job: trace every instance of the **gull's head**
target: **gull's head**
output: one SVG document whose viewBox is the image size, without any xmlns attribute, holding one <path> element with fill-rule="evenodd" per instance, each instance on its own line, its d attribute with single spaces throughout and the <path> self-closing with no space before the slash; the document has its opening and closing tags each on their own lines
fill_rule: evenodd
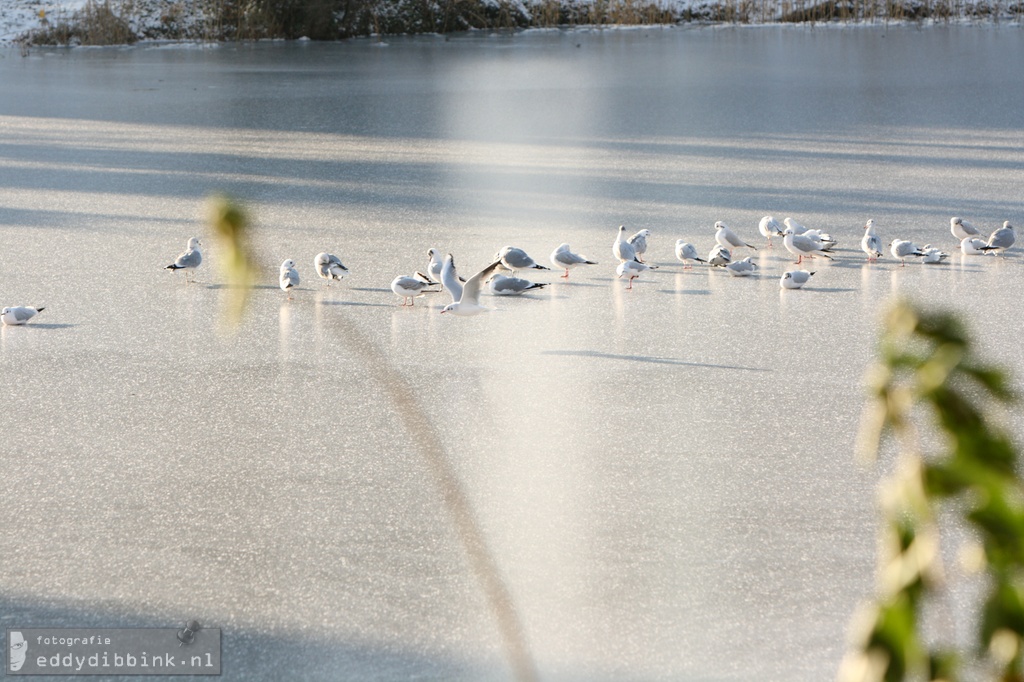
<svg viewBox="0 0 1024 682">
<path fill-rule="evenodd" d="M 714 225 L 714 227 L 716 231 L 727 227 L 726 226 L 723 221 L 716 221 Z"/>
<path fill-rule="evenodd" d="M 435 248 L 430 248 L 428 251 L 428 256 L 431 261 L 437 261 L 441 258 L 441 253 L 439 249 Z"/>
<path fill-rule="evenodd" d="M 1 312 L 0 310 L 0 315 L 6 315 L 13 310 L 9 307 L 4 307 Z"/>
<path fill-rule="evenodd" d="M 785 272 L 782 278 L 784 280 L 792 279 L 792 273 L 790 272 Z"/>
<path fill-rule="evenodd" d="M 571 246 L 567 243 L 562 243 L 554 250 L 557 252 L 564 252 L 569 251 L 570 247 Z"/>
<path fill-rule="evenodd" d="M 626 229 L 624 225 L 620 225 L 620 226 L 618 229 L 620 235 L 624 235 L 626 231 Z"/>
<path fill-rule="evenodd" d="M 443 314 L 446 313 L 451 312 L 455 309 L 458 304 L 456 303 L 452 303 L 447 305 L 440 311 L 442 315 Z"/>
<path fill-rule="evenodd" d="M 794 235 L 795 233 L 794 229 L 792 227 L 789 223 L 789 219 L 787 218 L 785 222 L 786 226 L 786 227 L 783 232 L 784 235 Z"/>
<path fill-rule="evenodd" d="M 193 237 L 188 240 L 187 247 L 188 249 L 193 250 L 197 248 L 201 243 L 198 237 Z"/>
<path fill-rule="evenodd" d="M 330 256 L 325 252 L 321 252 L 315 256 L 315 264 L 319 266 L 325 265 L 330 262 Z"/>
<path fill-rule="evenodd" d="M 649 229 L 641 229 L 638 234 L 644 237 L 645 238 L 649 237 L 651 233 Z"/>
<path fill-rule="evenodd" d="M 869 218 L 864 226 L 864 230 L 869 230 L 873 228 L 874 226 L 874 220 Z"/>
<path fill-rule="evenodd" d="M 1003 226 L 1004 229 L 1008 229 L 1013 230 L 1013 226 L 1008 222 L 1010 221 L 1004 221 Z"/>
<path fill-rule="evenodd" d="M 954 225 L 962 225 L 962 218 L 958 217 L 952 217 L 950 220 L 951 226 Z"/>
<path fill-rule="evenodd" d="M 286 270 L 291 269 L 295 267 L 295 262 L 291 259 L 286 259 L 281 265 L 281 269 Z"/>
</svg>

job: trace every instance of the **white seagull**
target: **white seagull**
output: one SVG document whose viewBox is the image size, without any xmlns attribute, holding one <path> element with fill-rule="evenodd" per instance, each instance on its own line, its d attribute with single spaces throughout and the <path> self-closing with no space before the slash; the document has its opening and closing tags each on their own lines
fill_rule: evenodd
<svg viewBox="0 0 1024 682">
<path fill-rule="evenodd" d="M 281 265 L 279 271 L 279 286 L 283 291 L 288 292 L 292 288 L 298 286 L 300 282 L 299 274 L 295 268 L 295 262 L 291 259 L 287 259 Z M 288 297 L 291 298 L 290 292 Z"/>
<path fill-rule="evenodd" d="M 12 326 L 23 325 L 36 315 L 44 310 L 43 306 L 39 308 L 20 306 L 14 307 L 4 307 L 0 313 L 0 319 L 5 326 Z"/>
<path fill-rule="evenodd" d="M 509 277 L 501 274 L 495 273 L 488 279 L 489 289 L 493 295 L 508 296 L 519 295 L 531 290 L 540 289 L 548 285 L 546 283 L 536 283 L 525 279 L 514 277 Z"/>
<path fill-rule="evenodd" d="M 729 249 L 743 247 L 748 247 L 756 251 L 756 247 L 743 241 L 726 225 L 721 221 L 717 221 L 714 225 L 715 231 L 715 239 L 718 244 L 724 248 Z"/>
<path fill-rule="evenodd" d="M 647 247 L 647 238 L 651 235 L 650 230 L 646 229 L 642 229 L 627 239 L 629 244 L 633 246 L 637 261 L 644 262 L 642 256 L 646 253 Z"/>
<path fill-rule="evenodd" d="M 711 266 L 723 266 L 730 262 L 732 258 L 731 252 L 726 248 L 717 244 L 709 253 L 707 261 Z"/>
<path fill-rule="evenodd" d="M 441 250 L 436 248 L 431 248 L 427 251 L 429 260 L 426 273 L 429 279 L 434 282 L 441 282 L 441 272 L 443 265 L 443 258 Z"/>
<path fill-rule="evenodd" d="M 962 243 L 962 239 L 976 237 L 980 237 L 980 231 L 971 223 L 959 217 L 952 217 L 950 220 L 950 228 L 953 236 Z"/>
<path fill-rule="evenodd" d="M 757 264 L 753 262 L 752 257 L 749 256 L 743 259 L 726 264 L 724 267 L 732 276 L 736 276 L 738 277 L 751 275 L 758 268 Z"/>
<path fill-rule="evenodd" d="M 867 260 L 871 263 L 883 255 L 881 240 L 874 231 L 874 220 L 870 218 L 864 226 L 864 235 L 861 241 L 861 248 L 867 255 Z"/>
<path fill-rule="evenodd" d="M 510 246 L 505 246 L 496 254 L 495 259 L 506 269 L 511 271 L 514 275 L 516 271 L 524 269 L 551 269 L 538 264 L 523 250 L 519 248 Z"/>
<path fill-rule="evenodd" d="M 795 264 L 800 264 L 805 256 L 812 257 L 815 255 L 820 255 L 830 260 L 834 260 L 822 248 L 821 243 L 803 235 L 795 234 L 792 226 L 787 222 L 787 226 L 784 232 L 784 245 L 789 252 L 799 257 Z"/>
<path fill-rule="evenodd" d="M 628 277 L 629 283 L 628 290 L 632 289 L 632 280 L 638 277 L 642 273 L 655 267 L 633 260 L 621 262 L 616 268 L 616 272 L 619 278 Z"/>
<path fill-rule="evenodd" d="M 896 239 L 889 244 L 890 251 L 894 258 L 901 260 L 901 267 L 905 267 L 905 259 L 911 256 L 918 257 L 922 257 L 926 254 L 911 241 Z"/>
<path fill-rule="evenodd" d="M 637 258 L 635 248 L 629 242 L 625 234 L 626 230 L 625 226 L 621 225 L 618 230 L 618 234 L 612 247 L 612 251 L 615 258 L 621 262 L 631 261 L 640 262 Z"/>
<path fill-rule="evenodd" d="M 990 235 L 987 246 L 995 250 L 996 254 L 1001 254 L 1008 250 L 1015 243 L 1015 234 L 1013 226 L 1008 221 L 1004 221 L 1002 227 L 996 230 Z"/>
<path fill-rule="evenodd" d="M 463 291 L 463 285 L 457 273 L 452 254 L 447 254 L 444 259 L 439 275 L 442 287 L 451 295 L 453 303 L 458 301 L 462 297 Z"/>
<path fill-rule="evenodd" d="M 402 307 L 412 307 L 414 303 L 413 299 L 426 293 L 432 291 L 438 291 L 434 287 L 438 286 L 438 282 L 431 282 L 424 274 L 416 272 L 415 276 L 399 276 L 394 279 L 391 284 L 391 289 L 395 294 L 403 299 Z"/>
<path fill-rule="evenodd" d="M 960 246 L 961 252 L 965 255 L 985 255 L 996 248 L 988 246 L 986 242 L 978 238 L 971 237 L 967 237 L 961 240 Z"/>
<path fill-rule="evenodd" d="M 784 289 L 800 289 L 809 281 L 811 276 L 815 274 L 813 271 L 798 270 L 786 271 L 780 279 L 780 287 Z"/>
<path fill-rule="evenodd" d="M 691 260 L 706 263 L 707 261 L 699 257 L 694 245 L 679 238 L 676 243 L 675 253 L 678 260 L 684 264 L 684 269 L 692 269 L 692 265 L 688 262 Z"/>
<path fill-rule="evenodd" d="M 193 237 L 188 240 L 186 251 L 179 255 L 173 263 L 164 268 L 172 271 L 185 270 L 185 274 L 186 282 L 189 282 L 189 271 L 198 267 L 202 261 L 202 255 L 198 248 L 201 243 L 198 237 Z"/>
<path fill-rule="evenodd" d="M 949 254 L 927 244 L 921 250 L 925 253 L 922 257 L 922 263 L 931 264 L 935 264 L 943 262 L 945 259 L 949 258 Z"/>
<path fill-rule="evenodd" d="M 550 259 L 554 266 L 557 268 L 565 270 L 565 274 L 560 277 L 568 279 L 569 275 L 569 270 L 582 265 L 593 265 L 597 263 L 588 259 L 587 257 L 571 252 L 570 248 L 568 243 L 563 243 L 552 252 Z"/>
<path fill-rule="evenodd" d="M 497 260 L 481 271 L 470 277 L 463 287 L 463 293 L 459 301 L 449 304 L 442 309 L 441 313 L 451 313 L 458 316 L 469 316 L 491 310 L 479 303 L 481 284 L 488 279 L 502 264 L 502 260 Z"/>
<path fill-rule="evenodd" d="M 771 236 L 783 236 L 783 229 L 781 224 L 772 216 L 764 216 L 760 221 L 758 227 L 760 233 L 767 238 L 768 246 L 772 246 Z"/>
<path fill-rule="evenodd" d="M 345 267 L 337 256 L 324 252 L 315 255 L 314 264 L 316 271 L 319 276 L 327 281 L 329 287 L 332 280 L 341 280 L 349 270 Z"/>
</svg>

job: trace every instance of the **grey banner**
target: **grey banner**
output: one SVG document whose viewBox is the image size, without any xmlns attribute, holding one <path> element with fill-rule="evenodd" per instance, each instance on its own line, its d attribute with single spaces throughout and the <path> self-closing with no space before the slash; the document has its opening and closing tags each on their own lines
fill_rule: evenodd
<svg viewBox="0 0 1024 682">
<path fill-rule="evenodd" d="M 11 628 L 7 629 L 5 673 L 11 675 L 219 675 L 221 671 L 221 629 L 129 628 Z"/>
</svg>

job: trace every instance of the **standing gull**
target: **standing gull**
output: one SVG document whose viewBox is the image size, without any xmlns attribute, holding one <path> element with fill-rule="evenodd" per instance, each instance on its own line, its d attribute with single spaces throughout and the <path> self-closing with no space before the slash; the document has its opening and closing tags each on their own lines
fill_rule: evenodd
<svg viewBox="0 0 1024 682">
<path fill-rule="evenodd" d="M 646 252 L 647 248 L 647 238 L 651 235 L 650 230 L 646 229 L 642 229 L 627 239 L 629 244 L 633 246 L 637 261 L 644 262 L 643 256 Z"/>
<path fill-rule="evenodd" d="M 883 255 L 881 238 L 874 232 L 874 219 L 869 219 L 863 228 L 865 232 L 861 242 L 861 248 L 867 254 L 869 262 L 873 262 Z"/>
<path fill-rule="evenodd" d="M 633 245 L 629 243 L 625 233 L 626 229 L 624 225 L 620 225 L 616 239 L 613 244 L 612 251 L 615 258 L 621 262 L 630 261 L 640 262 L 637 258 Z"/>
<path fill-rule="evenodd" d="M 44 311 L 43 307 L 39 308 L 20 306 L 14 307 L 4 307 L 0 313 L 3 325 L 12 326 L 23 325 L 38 313 Z"/>
<path fill-rule="evenodd" d="M 279 285 L 282 290 L 289 293 L 289 298 L 291 298 L 291 289 L 299 285 L 300 281 L 299 275 L 295 267 L 295 262 L 291 259 L 287 259 L 281 265 L 279 271 Z"/>
<path fill-rule="evenodd" d="M 597 263 L 588 259 L 584 256 L 571 252 L 568 243 L 563 243 L 552 252 L 550 259 L 555 267 L 564 269 L 566 273 L 560 277 L 568 279 L 569 275 L 569 270 L 582 265 L 593 265 Z"/>
<path fill-rule="evenodd" d="M 479 303 L 480 293 L 482 282 L 489 278 L 502 264 L 502 260 L 497 260 L 481 271 L 472 276 L 465 284 L 459 301 L 448 304 L 440 313 L 451 313 L 458 316 L 470 316 L 490 310 Z"/>
<path fill-rule="evenodd" d="M 694 261 L 707 263 L 707 261 L 699 257 L 694 245 L 679 238 L 676 243 L 675 253 L 678 260 L 684 264 L 684 269 L 692 269 L 692 265 L 688 261 Z"/>
<path fill-rule="evenodd" d="M 812 257 L 818 254 L 830 260 L 834 260 L 822 248 L 821 243 L 803 235 L 794 234 L 792 225 L 788 223 L 784 233 L 784 246 L 791 253 L 798 256 L 798 260 L 795 264 L 800 264 L 805 256 Z"/>
<path fill-rule="evenodd" d="M 457 273 L 452 254 L 447 254 L 444 259 L 440 273 L 441 284 L 444 290 L 448 291 L 452 298 L 452 302 L 456 302 L 462 297 L 463 289 L 463 285 Z"/>
<path fill-rule="evenodd" d="M 783 229 L 781 224 L 772 216 L 764 216 L 760 221 L 758 227 L 760 233 L 767 238 L 768 246 L 772 248 L 771 236 L 783 236 Z"/>
<path fill-rule="evenodd" d="M 1013 226 L 1008 221 L 1004 221 L 1002 227 L 998 229 L 991 234 L 987 243 L 988 247 L 994 250 L 997 254 L 1001 254 L 1008 250 L 1015 243 L 1015 234 Z"/>
<path fill-rule="evenodd" d="M 201 243 L 198 237 L 193 237 L 188 240 L 186 251 L 179 255 L 173 263 L 164 268 L 172 271 L 185 270 L 186 283 L 190 281 L 189 276 L 189 271 L 198 267 L 202 261 L 202 255 L 198 248 Z"/>
<path fill-rule="evenodd" d="M 717 221 L 714 225 L 715 231 L 715 240 L 721 246 L 728 249 L 743 247 L 747 247 L 757 251 L 756 247 L 743 241 L 726 225 L 721 221 Z"/>
<path fill-rule="evenodd" d="M 428 259 L 427 274 L 428 278 L 434 282 L 441 282 L 441 272 L 443 265 L 442 251 L 436 248 L 430 248 L 428 251 Z"/>
<path fill-rule="evenodd" d="M 889 244 L 890 251 L 894 258 L 901 260 L 901 267 L 905 267 L 905 259 L 911 256 L 918 257 L 922 257 L 926 254 L 911 241 L 896 239 Z"/>
<path fill-rule="evenodd" d="M 959 217 L 952 217 L 950 220 L 950 227 L 952 235 L 958 240 L 961 241 L 966 238 L 980 237 L 980 231 L 971 223 Z"/>
<path fill-rule="evenodd" d="M 330 286 L 332 280 L 341 280 L 349 270 L 345 267 L 337 256 L 325 252 L 321 252 L 315 256 L 314 263 L 315 269 L 318 275 L 327 281 L 327 285 Z"/>
<path fill-rule="evenodd" d="M 616 272 L 619 278 L 628 277 L 629 281 L 628 290 L 632 289 L 632 280 L 636 278 L 642 273 L 655 267 L 633 260 L 621 262 L 616 268 Z"/>
<path fill-rule="evenodd" d="M 413 299 L 429 291 L 438 291 L 430 287 L 436 287 L 438 283 L 429 281 L 425 276 L 417 272 L 415 276 L 399 276 L 394 279 L 391 284 L 391 288 L 394 293 L 403 299 L 402 307 L 412 307 L 414 304 Z"/>
</svg>

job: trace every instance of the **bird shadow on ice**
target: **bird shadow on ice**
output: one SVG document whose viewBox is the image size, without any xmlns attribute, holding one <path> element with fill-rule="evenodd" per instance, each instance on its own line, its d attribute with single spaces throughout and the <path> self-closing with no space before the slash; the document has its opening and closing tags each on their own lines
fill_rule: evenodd
<svg viewBox="0 0 1024 682">
<path fill-rule="evenodd" d="M 808 292 L 831 293 L 850 293 L 860 291 L 854 288 L 822 287 L 805 287 L 801 289 Z"/>
<path fill-rule="evenodd" d="M 667 289 L 656 290 L 656 293 L 670 294 L 675 295 L 675 294 L 698 295 L 711 295 L 711 291 L 706 289 L 698 290 Z"/>
<path fill-rule="evenodd" d="M 349 290 L 354 291 L 368 292 L 381 293 L 393 293 L 391 289 L 385 288 L 377 288 L 357 287 L 353 287 Z"/>
<path fill-rule="evenodd" d="M 692 367 L 716 369 L 754 371 L 752 372 L 769 372 L 773 370 L 766 368 L 741 366 L 737 365 L 725 365 L 710 363 L 692 362 L 674 358 L 666 358 L 650 356 L 613 354 L 596 351 L 582 350 L 578 351 L 570 350 L 547 350 L 541 351 L 542 355 L 570 356 L 617 360 Z"/>
<path fill-rule="evenodd" d="M 371 307 L 378 307 L 391 308 L 395 306 L 381 303 L 369 303 L 353 301 L 321 301 L 320 304 L 327 306 L 348 306 Z"/>
<path fill-rule="evenodd" d="M 66 323 L 28 323 L 30 324 L 17 325 L 19 328 L 28 330 L 31 329 L 40 329 L 47 330 L 72 328 L 79 325 Z M 5 330 L 9 327 L 5 325 L 3 328 Z"/>
<path fill-rule="evenodd" d="M 224 289 L 236 289 L 238 288 L 254 290 L 279 290 L 281 287 L 267 284 L 256 284 L 241 286 L 220 283 L 218 284 L 211 284 L 206 286 L 207 289 L 217 290 Z M 295 289 L 298 290 L 309 290 L 307 289 Z"/>
</svg>

